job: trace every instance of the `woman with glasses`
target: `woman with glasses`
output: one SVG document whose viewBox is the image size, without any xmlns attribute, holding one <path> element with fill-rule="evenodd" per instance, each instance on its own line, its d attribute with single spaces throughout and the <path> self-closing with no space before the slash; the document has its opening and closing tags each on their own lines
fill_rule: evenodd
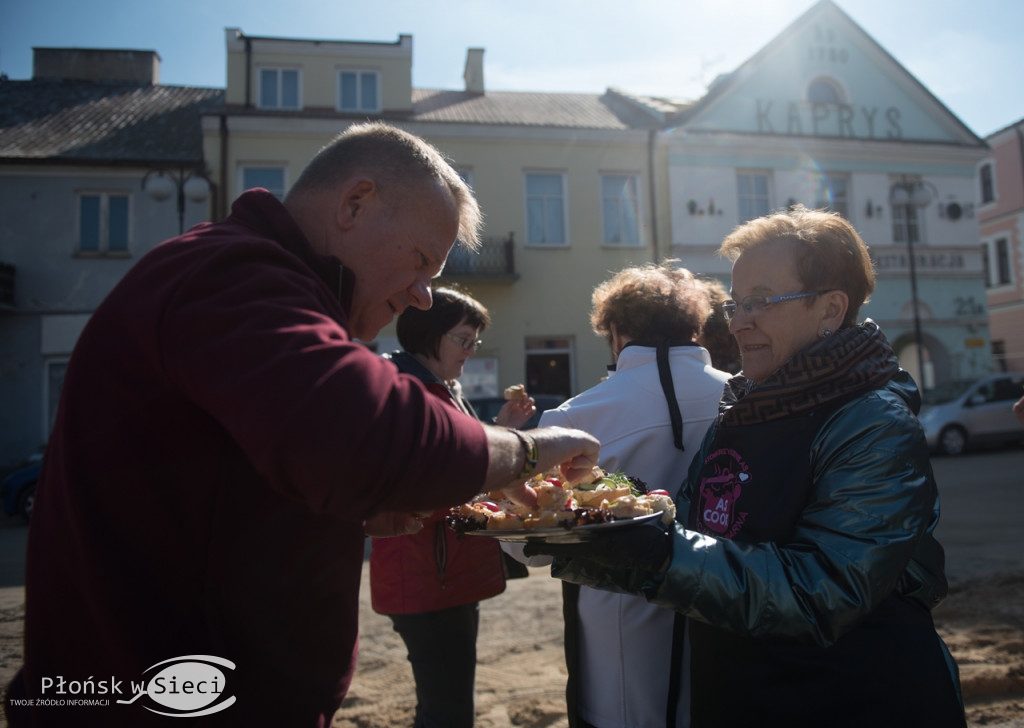
<svg viewBox="0 0 1024 728">
<path fill-rule="evenodd" d="M 938 496 L 923 432 L 916 418 L 921 396 L 877 325 L 857 316 L 875 286 L 868 249 L 851 225 L 839 215 L 799 208 L 751 221 L 727 236 L 719 251 L 732 261 L 732 299 L 723 305 L 742 355 L 742 372 L 729 382 L 717 422 L 710 428 L 682 489 L 675 528 L 664 535 L 650 527 L 620 531 L 578 547 L 533 546 L 526 551 L 559 555 L 552 572 L 571 582 L 645 594 L 649 601 L 688 616 L 691 665 L 691 724 L 694 728 L 775 724 L 790 726 L 966 726 L 956 666 L 933 625 L 931 611 L 947 594 L 943 550 L 933 535 L 939 516 Z"/>
<path fill-rule="evenodd" d="M 370 563 L 372 609 L 388 616 L 406 645 L 415 680 L 417 703 L 414 727 L 467 728 L 473 725 L 475 708 L 474 691 L 479 602 L 505 590 L 504 562 L 498 543 L 490 539 L 458 539 L 442 522 L 448 510 L 443 508 L 423 519 L 424 529 L 411 535 L 373 540 Z M 458 381 L 466 362 L 481 347 L 480 335 L 490 322 L 486 308 L 471 296 L 449 287 L 433 290 L 433 304 L 427 311 L 410 306 L 397 318 L 396 333 L 403 350 L 386 355 L 401 371 L 421 379 L 434 394 L 469 416 L 477 416 L 463 395 Z M 508 401 L 496 416 L 496 424 L 517 429 L 535 413 L 534 399 L 527 397 Z"/>
</svg>

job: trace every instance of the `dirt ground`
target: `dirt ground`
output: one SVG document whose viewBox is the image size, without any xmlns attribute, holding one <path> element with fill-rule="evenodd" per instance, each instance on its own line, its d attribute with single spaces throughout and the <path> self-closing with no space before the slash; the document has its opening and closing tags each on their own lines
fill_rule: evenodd
<svg viewBox="0 0 1024 728">
<path fill-rule="evenodd" d="M 478 645 L 477 703 L 477 728 L 567 728 L 564 707 L 565 668 L 563 658 L 560 584 L 539 567 L 528 578 L 511 581 L 505 593 L 482 603 L 481 633 Z M 949 598 L 935 611 L 936 625 L 959 663 L 970 725 L 1024 728 L 1024 572 L 954 582 Z M 331 728 L 398 728 L 411 725 L 415 703 L 411 674 L 401 639 L 392 631 L 389 620 L 370 611 L 366 568 L 361 600 L 361 650 L 357 671 L 348 697 L 335 717 Z M 0 589 L 0 684 L 5 685 L 20 665 L 24 605 L 23 588 Z"/>
<path fill-rule="evenodd" d="M 561 592 L 559 582 L 549 577 L 546 568 L 536 568 L 528 578 L 511 581 L 505 593 L 482 603 L 477 676 L 477 728 L 567 728 L 564 703 L 565 670 L 562 647 Z M 960 666 L 969 725 L 1024 728 L 1024 572 L 955 582 L 946 601 L 935 612 L 936 625 Z M 370 611 L 365 571 L 361 615 L 361 651 L 356 674 L 348 698 L 335 716 L 332 728 L 392 728 L 412 725 L 415 703 L 411 673 L 400 638 L 392 630 L 389 620 Z"/>
</svg>

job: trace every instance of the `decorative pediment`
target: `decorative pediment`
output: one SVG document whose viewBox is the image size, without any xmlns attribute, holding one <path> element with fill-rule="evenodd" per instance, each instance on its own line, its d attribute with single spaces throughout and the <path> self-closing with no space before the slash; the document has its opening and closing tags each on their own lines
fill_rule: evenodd
<svg viewBox="0 0 1024 728">
<path fill-rule="evenodd" d="M 733 72 L 715 81 L 706 96 L 684 116 L 683 125 L 688 132 L 725 132 L 746 134 L 836 138 L 881 141 L 905 141 L 980 146 L 985 144 L 914 77 L 831 0 L 821 0 L 760 51 Z"/>
</svg>

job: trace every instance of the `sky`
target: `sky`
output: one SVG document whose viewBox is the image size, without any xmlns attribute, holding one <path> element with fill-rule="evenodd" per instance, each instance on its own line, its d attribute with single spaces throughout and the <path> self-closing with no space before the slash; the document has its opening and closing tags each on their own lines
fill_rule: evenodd
<svg viewBox="0 0 1024 728">
<path fill-rule="evenodd" d="M 732 71 L 778 35 L 818 0 L 360 0 L 173 0 L 165 2 L 130 0 L 0 0 L 0 72 L 17 81 L 32 77 L 32 47 L 116 48 L 157 51 L 161 59 L 160 83 L 223 88 L 226 84 L 225 28 L 238 28 L 248 35 L 311 39 L 395 42 L 400 34 L 413 35 L 413 83 L 414 87 L 460 90 L 467 48 L 484 48 L 484 83 L 489 90 L 601 93 L 611 86 L 635 93 L 685 99 L 699 99 L 716 75 Z M 1024 18 L 1023 0 L 836 0 L 838 5 L 976 134 L 983 137 L 1024 118 L 1024 74 L 1019 54 Z"/>
</svg>

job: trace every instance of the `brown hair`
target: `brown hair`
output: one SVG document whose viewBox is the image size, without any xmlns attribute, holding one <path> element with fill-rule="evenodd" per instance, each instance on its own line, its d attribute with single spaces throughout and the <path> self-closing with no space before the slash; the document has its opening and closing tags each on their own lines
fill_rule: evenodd
<svg viewBox="0 0 1024 728">
<path fill-rule="evenodd" d="M 440 339 L 448 332 L 464 320 L 472 327 L 481 331 L 487 328 L 490 322 L 488 311 L 481 303 L 466 293 L 451 287 L 433 289 L 433 304 L 429 309 L 424 310 L 410 306 L 399 315 L 396 322 L 396 333 L 400 344 L 406 352 L 436 358 L 439 354 Z"/>
<path fill-rule="evenodd" d="M 705 323 L 702 334 L 698 338 L 698 343 L 709 351 L 713 367 L 731 373 L 739 372 L 742 368 L 740 351 L 736 340 L 729 329 L 729 324 L 722 308 L 722 303 L 730 298 L 727 288 L 721 281 L 713 278 L 703 278 L 698 281 L 707 289 L 711 305 L 711 312 Z"/>
<path fill-rule="evenodd" d="M 710 312 L 710 304 L 706 290 L 698 284 L 690 271 L 677 266 L 678 260 L 669 259 L 659 265 L 651 264 L 623 269 L 610 279 L 597 286 L 592 297 L 591 325 L 596 334 L 609 337 L 612 324 L 620 334 L 639 341 L 654 342 L 666 339 L 677 341 L 692 341 L 699 335 Z"/>
<path fill-rule="evenodd" d="M 289 196 L 331 187 L 353 176 L 365 176 L 374 180 L 382 197 L 397 207 L 405 195 L 415 195 L 417 186 L 434 182 L 440 183 L 452 198 L 459 215 L 458 239 L 464 247 L 476 251 L 480 246 L 480 230 L 482 226 L 482 214 L 471 190 L 439 151 L 421 138 L 382 122 L 370 122 L 350 126 L 322 148 L 302 172 L 290 191 Z"/>
<path fill-rule="evenodd" d="M 838 213 L 807 209 L 800 204 L 787 211 L 776 213 L 752 220 L 736 228 L 721 244 L 718 253 L 734 262 L 746 251 L 776 240 L 790 240 L 795 242 L 796 271 L 805 292 L 833 290 L 845 291 L 849 299 L 849 306 L 843 323 L 843 327 L 855 324 L 861 306 L 868 301 L 875 285 L 874 269 L 867 247 L 852 225 Z"/>
</svg>

